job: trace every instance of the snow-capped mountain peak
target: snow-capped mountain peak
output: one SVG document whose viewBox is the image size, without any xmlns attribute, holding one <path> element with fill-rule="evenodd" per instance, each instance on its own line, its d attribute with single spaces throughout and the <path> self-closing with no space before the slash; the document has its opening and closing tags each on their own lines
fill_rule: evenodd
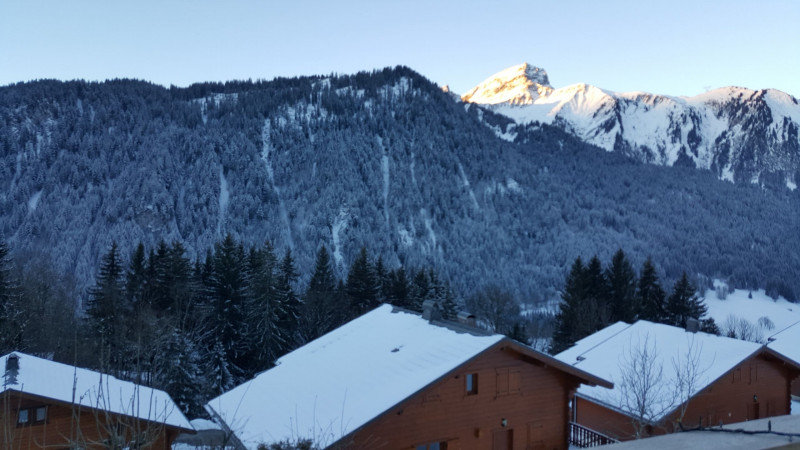
<svg viewBox="0 0 800 450">
<path fill-rule="evenodd" d="M 506 69 L 493 75 L 462 96 L 464 102 L 484 104 L 501 104 L 524 105 L 532 104 L 537 98 L 547 95 L 552 91 L 546 71 L 541 68 L 533 66 L 527 63 L 523 63 Z"/>
<path fill-rule="evenodd" d="M 665 165 L 688 165 L 713 171 L 722 179 L 786 185 L 789 189 L 796 189 L 800 167 L 800 106 L 797 99 L 786 93 L 772 89 L 756 90 L 738 87 L 725 87 L 692 97 L 675 97 L 640 92 L 618 93 L 581 83 L 556 89 L 550 86 L 545 71 L 525 63 L 499 72 L 483 82 L 461 97 L 464 102 L 480 104 L 512 119 L 519 125 L 535 122 L 555 125 L 587 142 L 609 151 L 620 151 L 646 162 Z M 507 130 L 501 136 L 514 139 L 515 132 Z"/>
</svg>

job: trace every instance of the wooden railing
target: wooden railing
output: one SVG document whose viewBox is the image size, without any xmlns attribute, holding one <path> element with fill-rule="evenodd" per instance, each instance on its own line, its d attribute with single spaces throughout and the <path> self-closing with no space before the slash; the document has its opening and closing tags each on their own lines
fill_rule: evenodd
<svg viewBox="0 0 800 450">
<path fill-rule="evenodd" d="M 573 422 L 569 422 L 570 440 L 570 444 L 581 448 L 585 448 L 598 446 L 615 443 L 620 441 Z"/>
</svg>

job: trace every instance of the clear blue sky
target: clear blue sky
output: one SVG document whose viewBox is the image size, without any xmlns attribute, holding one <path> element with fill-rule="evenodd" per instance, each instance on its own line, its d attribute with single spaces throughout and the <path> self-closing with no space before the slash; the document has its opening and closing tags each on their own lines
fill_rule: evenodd
<svg viewBox="0 0 800 450">
<path fill-rule="evenodd" d="M 449 84 L 454 91 L 462 93 L 500 69 L 526 61 L 546 69 L 555 88 L 581 81 L 614 91 L 644 91 L 674 95 L 695 95 L 711 87 L 732 85 L 780 89 L 800 98 L 800 0 L 724 1 L 647 1 L 569 1 L 369 0 L 283 1 L 131 0 L 123 1 L 1 0 L 0 5 L 0 85 L 39 78 L 99 80 L 126 77 L 182 86 L 201 81 L 221 81 L 233 79 L 271 79 L 277 76 L 348 73 L 401 64 L 409 66 L 440 85 Z"/>
</svg>

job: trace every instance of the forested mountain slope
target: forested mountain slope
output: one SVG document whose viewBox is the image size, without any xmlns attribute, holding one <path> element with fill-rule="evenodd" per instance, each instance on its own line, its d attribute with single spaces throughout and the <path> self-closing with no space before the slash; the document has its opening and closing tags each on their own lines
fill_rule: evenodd
<svg viewBox="0 0 800 450">
<path fill-rule="evenodd" d="M 668 278 L 677 278 L 681 271 L 728 278 L 739 287 L 762 286 L 793 299 L 800 291 L 800 213 L 798 194 L 718 181 L 711 172 L 640 164 L 618 153 L 601 152 L 558 128 L 542 125 L 518 130 L 518 144 L 499 139 L 484 123 L 510 120 L 472 105 L 463 105 L 412 70 L 402 67 L 354 75 L 195 85 L 188 88 L 166 88 L 135 80 L 115 80 L 102 83 L 41 81 L 0 87 L 0 235 L 15 251 L 47 252 L 57 268 L 74 273 L 83 285 L 91 283 L 99 260 L 115 239 L 125 256 L 141 241 L 151 249 L 158 240 L 182 240 L 192 256 L 200 255 L 228 232 L 250 244 L 271 240 L 278 250 L 290 246 L 302 273 L 309 273 L 317 248 L 324 243 L 331 251 L 340 277 L 363 245 L 383 257 L 387 266 L 435 266 L 463 296 L 489 281 L 510 288 L 523 302 L 554 298 L 574 257 L 598 253 L 604 260 L 620 247 L 638 265 L 650 254 Z"/>
</svg>

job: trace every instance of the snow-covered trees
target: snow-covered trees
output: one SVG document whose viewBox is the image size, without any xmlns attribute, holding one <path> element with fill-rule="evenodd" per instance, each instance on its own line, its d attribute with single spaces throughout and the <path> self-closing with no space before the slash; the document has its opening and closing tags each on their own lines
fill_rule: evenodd
<svg viewBox="0 0 800 450">
<path fill-rule="evenodd" d="M 695 292 L 685 272 L 675 286 L 669 300 L 665 302 L 665 294 L 659 282 L 655 267 L 649 258 L 645 261 L 639 280 L 621 248 L 614 255 L 608 267 L 604 271 L 598 257 L 593 257 L 588 266 L 584 266 L 580 257 L 576 258 L 564 286 L 559 312 L 556 317 L 556 324 L 550 349 L 551 353 L 560 353 L 576 341 L 618 320 L 630 323 L 640 319 L 682 327 L 686 326 L 686 321 L 690 318 L 698 320 L 701 330 L 710 333 L 720 333 L 712 319 L 705 317 L 707 309 Z"/>
</svg>

